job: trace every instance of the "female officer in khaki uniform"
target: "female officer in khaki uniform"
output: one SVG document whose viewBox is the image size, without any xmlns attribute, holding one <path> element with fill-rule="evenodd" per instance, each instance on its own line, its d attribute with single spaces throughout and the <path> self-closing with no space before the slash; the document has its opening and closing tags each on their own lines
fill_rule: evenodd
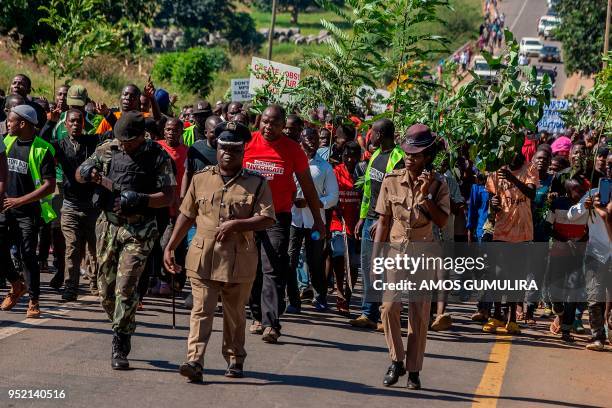
<svg viewBox="0 0 612 408">
<path fill-rule="evenodd" d="M 383 181 L 375 210 L 380 214 L 374 242 L 404 243 L 409 242 L 434 242 L 432 228 L 434 223 L 441 228 L 445 226 L 450 212 L 449 189 L 443 177 L 432 171 L 426 171 L 426 166 L 431 165 L 436 153 L 436 138 L 426 125 L 416 124 L 409 128 L 401 147 L 406 154 L 404 169 L 396 170 L 386 176 Z M 418 390 L 421 386 L 419 376 L 423 362 L 430 311 L 430 301 L 410 302 L 408 314 L 408 332 L 407 353 L 402 340 L 400 315 L 402 308 L 402 301 L 392 302 L 383 302 L 381 317 L 392 363 L 384 377 L 383 384 L 389 386 L 396 383 L 399 377 L 409 371 L 408 388 Z"/>
<path fill-rule="evenodd" d="M 247 127 L 235 122 L 225 122 L 216 127 L 218 165 L 208 167 L 195 174 L 180 208 L 180 214 L 170 241 L 164 252 L 164 264 L 171 273 L 175 273 L 181 269 L 174 261 L 173 252 L 195 221 L 197 232 L 191 243 L 186 259 L 185 267 L 192 286 L 193 304 L 188 342 L 188 361 L 180 366 L 179 373 L 193 381 L 202 381 L 204 355 L 212 330 L 214 312 L 220 294 L 223 307 L 223 345 L 222 352 L 228 364 L 226 377 L 243 377 L 243 362 L 246 356 L 244 347 L 246 320 L 245 308 L 256 273 L 258 257 L 253 231 L 266 229 L 274 224 L 275 219 L 271 191 L 265 179 L 257 174 L 242 168 L 244 145 L 251 137 Z"/>
</svg>

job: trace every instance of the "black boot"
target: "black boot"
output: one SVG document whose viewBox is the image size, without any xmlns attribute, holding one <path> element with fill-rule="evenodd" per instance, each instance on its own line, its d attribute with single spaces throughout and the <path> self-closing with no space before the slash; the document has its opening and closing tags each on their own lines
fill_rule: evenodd
<svg viewBox="0 0 612 408">
<path fill-rule="evenodd" d="M 124 334 L 120 333 L 119 335 L 121 339 L 122 346 L 123 352 L 125 353 L 126 359 L 129 354 L 131 350 L 131 335 L 127 334 Z"/>
<path fill-rule="evenodd" d="M 118 370 L 125 370 L 129 369 L 129 362 L 127 358 L 127 353 L 125 353 L 125 346 L 123 338 L 119 333 L 114 333 L 113 337 L 112 346 L 112 352 L 111 365 L 113 369 Z"/>
<path fill-rule="evenodd" d="M 232 363 L 230 364 L 229 364 L 227 369 L 225 373 L 225 376 L 231 378 L 244 378 L 243 365 L 242 363 Z"/>
<path fill-rule="evenodd" d="M 398 382 L 399 377 L 405 375 L 406 371 L 403 362 L 396 362 L 394 361 L 389 367 L 387 372 L 384 377 L 383 381 L 383 385 L 390 386 Z"/>
<path fill-rule="evenodd" d="M 179 373 L 183 376 L 188 378 L 192 382 L 203 382 L 203 367 L 197 362 L 193 361 L 191 362 L 186 362 L 182 364 L 179 368 Z"/>
<path fill-rule="evenodd" d="M 421 384 L 419 376 L 419 372 L 409 372 L 408 376 L 407 387 L 409 389 L 414 390 L 418 390 L 421 388 Z"/>
</svg>

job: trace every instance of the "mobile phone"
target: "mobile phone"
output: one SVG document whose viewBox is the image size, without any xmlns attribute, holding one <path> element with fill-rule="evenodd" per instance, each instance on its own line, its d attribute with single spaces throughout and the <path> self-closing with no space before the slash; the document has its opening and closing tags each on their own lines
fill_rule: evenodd
<svg viewBox="0 0 612 408">
<path fill-rule="evenodd" d="M 600 201 L 601 205 L 607 205 L 610 201 L 612 191 L 611 187 L 612 179 L 608 178 L 601 178 L 599 182 L 599 187 Z"/>
<path fill-rule="evenodd" d="M 431 162 L 426 165 L 425 166 L 424 170 L 428 172 L 432 172 L 434 169 L 433 162 L 432 164 Z"/>
</svg>

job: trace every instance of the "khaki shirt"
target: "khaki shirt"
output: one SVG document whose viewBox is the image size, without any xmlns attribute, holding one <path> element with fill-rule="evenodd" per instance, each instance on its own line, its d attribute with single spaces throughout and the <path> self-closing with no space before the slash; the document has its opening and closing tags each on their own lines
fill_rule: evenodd
<svg viewBox="0 0 612 408">
<path fill-rule="evenodd" d="M 272 194 L 267 182 L 262 176 L 244 169 L 225 184 L 217 166 L 208 166 L 195 174 L 180 208 L 181 213 L 187 217 L 196 219 L 197 232 L 190 245 L 185 264 L 188 276 L 194 276 L 204 279 L 233 283 L 250 282 L 255 278 L 258 261 L 258 255 L 253 231 L 234 233 L 224 242 L 215 241 L 216 228 L 225 220 L 250 218 L 254 216 L 264 216 L 275 220 L 275 214 L 272 202 Z"/>
<path fill-rule="evenodd" d="M 415 242 L 429 242 L 434 240 L 432 228 L 433 224 L 426 211 L 425 201 L 426 197 L 421 194 L 420 190 L 412 179 L 407 169 L 398 169 L 386 175 L 383 181 L 375 210 L 378 214 L 392 216 L 390 238 L 390 243 Z M 450 199 L 448 186 L 443 177 L 436 173 L 430 189 L 434 201 L 444 213 L 450 214 Z"/>
</svg>

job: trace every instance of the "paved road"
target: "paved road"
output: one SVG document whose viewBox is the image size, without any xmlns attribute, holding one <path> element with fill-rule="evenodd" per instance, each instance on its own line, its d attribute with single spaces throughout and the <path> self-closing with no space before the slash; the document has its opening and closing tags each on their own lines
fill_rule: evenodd
<svg viewBox="0 0 612 408">
<path fill-rule="evenodd" d="M 425 389 L 414 393 L 401 386 L 386 388 L 381 386 L 382 377 L 389 363 L 383 334 L 356 330 L 346 324 L 346 320 L 331 313 L 319 314 L 307 305 L 302 316 L 284 316 L 283 334 L 278 345 L 267 345 L 257 336 L 247 335 L 247 378 L 232 381 L 223 377 L 225 364 L 221 356 L 221 320 L 217 319 L 207 355 L 205 385 L 188 384 L 175 372 L 185 356 L 188 327 L 188 311 L 179 308 L 176 329 L 171 328 L 170 299 L 146 298 L 145 310 L 137 314 L 138 327 L 130 357 L 133 371 L 117 372 L 110 369 L 110 326 L 93 296 L 83 296 L 77 304 L 57 303 L 58 295 L 43 282 L 42 320 L 25 320 L 25 301 L 10 312 L 0 312 L 0 407 L 104 407 L 113 406 L 146 407 L 194 406 L 239 407 L 336 407 L 449 406 L 551 407 L 609 406 L 612 354 L 584 351 L 584 336 L 574 345 L 563 344 L 548 334 L 546 321 L 516 337 L 495 337 L 482 332 L 479 326 L 466 319 L 474 310 L 474 305 L 454 305 L 451 309 L 456 324 L 450 331 L 442 333 L 430 332 L 422 380 Z M 7 395 L 10 389 L 40 389 L 65 390 L 66 400 L 10 400 Z M 47 282 L 51 275 L 43 275 L 43 280 Z"/>
<path fill-rule="evenodd" d="M 524 37 L 538 37 L 537 26 L 539 18 L 547 13 L 547 0 L 504 0 L 497 3 L 499 13 L 504 13 L 506 17 L 506 25 L 513 33 L 518 42 Z M 533 57 L 529 59 L 531 65 L 539 66 L 541 65 L 547 68 L 552 68 L 557 67 L 557 77 L 554 90 L 556 97 L 561 98 L 567 77 L 562 63 L 539 63 L 537 58 Z M 561 49 L 561 42 L 549 40 L 542 43 L 555 45 Z"/>
</svg>

